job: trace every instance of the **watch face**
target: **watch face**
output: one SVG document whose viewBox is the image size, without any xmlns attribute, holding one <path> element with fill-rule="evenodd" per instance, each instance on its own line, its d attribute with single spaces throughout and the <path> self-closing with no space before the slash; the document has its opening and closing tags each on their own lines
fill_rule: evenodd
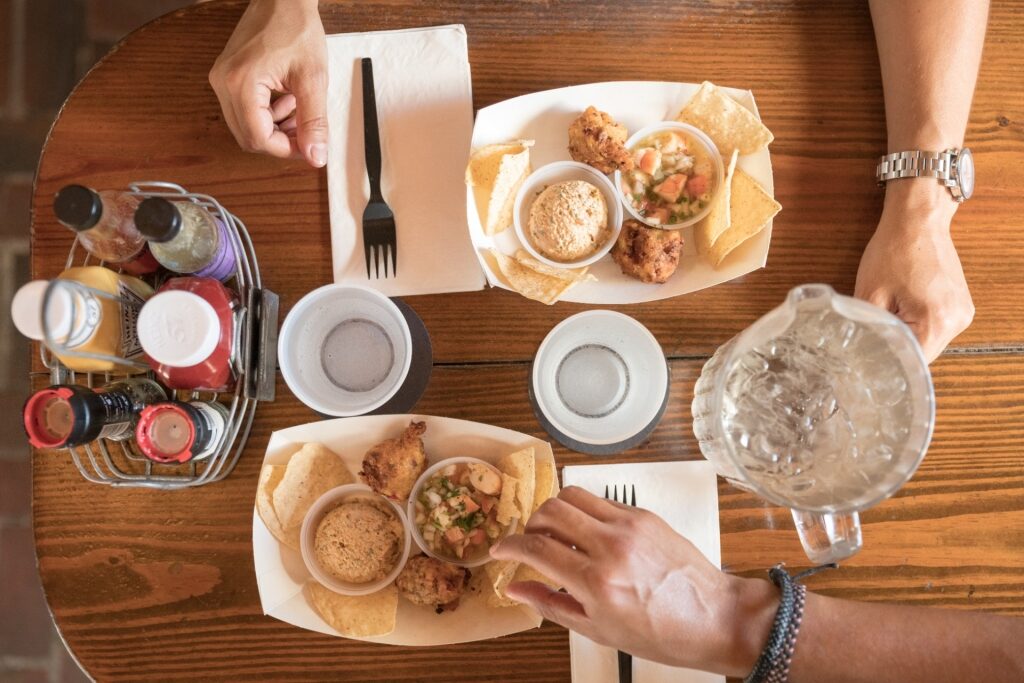
<svg viewBox="0 0 1024 683">
<path fill-rule="evenodd" d="M 961 192 L 964 199 L 969 199 L 973 194 L 975 183 L 975 167 L 973 161 L 973 157 L 969 149 L 965 148 L 961 150 L 958 159 L 958 180 Z"/>
</svg>

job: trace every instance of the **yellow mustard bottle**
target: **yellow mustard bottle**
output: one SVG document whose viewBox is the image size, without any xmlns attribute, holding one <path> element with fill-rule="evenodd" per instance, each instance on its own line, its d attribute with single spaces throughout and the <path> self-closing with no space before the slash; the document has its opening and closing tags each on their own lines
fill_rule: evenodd
<svg viewBox="0 0 1024 683">
<path fill-rule="evenodd" d="M 61 362 L 70 369 L 81 372 L 144 372 L 148 367 L 143 363 L 137 366 L 123 361 L 143 362 L 143 351 L 138 339 L 136 322 L 142 306 L 153 294 L 153 289 L 141 279 L 118 273 L 100 265 L 68 268 L 53 281 L 39 280 L 30 282 L 18 290 L 12 302 L 12 318 L 18 330 L 27 337 L 44 342 Z"/>
</svg>

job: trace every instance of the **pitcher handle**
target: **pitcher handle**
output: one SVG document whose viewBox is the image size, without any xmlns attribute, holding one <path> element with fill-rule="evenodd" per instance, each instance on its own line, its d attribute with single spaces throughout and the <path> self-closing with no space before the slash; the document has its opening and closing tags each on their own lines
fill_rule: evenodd
<svg viewBox="0 0 1024 683">
<path fill-rule="evenodd" d="M 855 512 L 847 514 L 822 514 L 802 511 L 793 509 L 791 513 L 804 550 L 811 562 L 817 565 L 840 561 L 857 553 L 862 545 L 862 535 L 859 514 Z"/>
</svg>

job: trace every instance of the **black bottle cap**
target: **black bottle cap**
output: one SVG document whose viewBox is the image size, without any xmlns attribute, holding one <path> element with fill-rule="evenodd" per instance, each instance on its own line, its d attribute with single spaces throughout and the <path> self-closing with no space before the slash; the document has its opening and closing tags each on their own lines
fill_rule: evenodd
<svg viewBox="0 0 1024 683">
<path fill-rule="evenodd" d="M 166 242 L 175 238 L 181 230 L 182 224 L 182 216 L 173 203 L 165 199 L 157 197 L 151 197 L 142 201 L 136 210 L 135 217 L 136 227 L 147 240 L 155 242 Z"/>
<path fill-rule="evenodd" d="M 77 231 L 87 230 L 95 226 L 101 218 L 103 209 L 102 201 L 98 193 L 81 185 L 68 185 L 61 189 L 55 196 L 53 206 L 57 219 L 64 225 Z"/>
</svg>

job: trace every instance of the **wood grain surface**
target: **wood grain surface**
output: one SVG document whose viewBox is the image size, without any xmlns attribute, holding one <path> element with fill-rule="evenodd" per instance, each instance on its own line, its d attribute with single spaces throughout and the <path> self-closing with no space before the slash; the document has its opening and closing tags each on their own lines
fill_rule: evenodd
<svg viewBox="0 0 1024 683">
<path fill-rule="evenodd" d="M 859 257 L 881 209 L 881 197 L 872 181 L 873 159 L 885 150 L 881 88 L 869 16 L 864 2 L 537 2 L 371 1 L 323 6 L 328 32 L 454 23 L 467 25 L 476 108 L 523 93 L 584 82 L 626 79 L 707 80 L 754 89 L 762 115 L 777 137 L 772 149 L 777 196 L 785 208 L 776 220 L 768 268 L 731 283 L 673 300 L 621 309 L 649 326 L 672 359 L 672 393 L 666 417 L 649 441 L 614 461 L 693 459 L 700 457 L 690 430 L 688 401 L 705 356 L 780 301 L 791 286 L 821 280 L 850 293 Z M 124 680 L 569 681 L 567 632 L 550 624 L 528 633 L 458 647 L 415 649 L 377 646 L 313 634 L 261 615 L 250 545 L 253 494 L 263 450 L 272 431 L 316 418 L 279 381 L 277 402 L 260 405 L 250 441 L 236 471 L 224 482 L 192 491 L 165 493 L 87 485 L 63 453 L 38 452 L 34 459 L 34 518 L 40 571 L 53 614 L 75 656 L 97 680 Z M 1024 614 L 1024 354 L 1020 293 L 1024 279 L 1020 189 L 1024 182 L 1023 2 L 995 1 L 967 139 L 978 164 L 979 191 L 957 216 L 954 232 L 978 311 L 974 324 L 933 367 L 939 402 L 935 439 L 921 470 L 895 497 L 863 515 L 866 548 L 838 571 L 815 576 L 810 587 L 835 596 Z M 331 279 L 325 176 L 297 163 L 241 153 L 227 131 L 205 76 L 245 5 L 212 1 L 174 13 L 135 32 L 88 75 L 63 108 L 41 158 L 34 201 L 32 266 L 35 277 L 51 277 L 61 269 L 71 240 L 48 207 L 57 188 L 71 180 L 106 189 L 141 179 L 173 180 L 218 197 L 250 226 L 266 284 L 281 294 L 284 312 L 306 292 Z M 431 332 L 437 365 L 419 412 L 486 422 L 544 437 L 525 396 L 529 360 L 549 328 L 584 306 L 546 307 L 502 291 L 408 298 Z M 777 561 L 805 565 L 788 513 L 720 483 L 722 554 L 726 569 L 753 576 Z M 557 447 L 560 465 L 601 461 Z"/>
<path fill-rule="evenodd" d="M 776 219 L 767 269 L 693 295 L 624 309 L 651 328 L 670 356 L 705 355 L 779 302 L 793 285 L 820 280 L 852 293 L 858 260 L 880 214 L 882 197 L 873 180 L 875 158 L 885 151 L 884 116 L 875 44 L 865 2 L 729 2 L 697 7 L 678 0 L 636 3 L 636 11 L 627 13 L 628 2 L 362 2 L 325 5 L 324 16 L 329 32 L 464 22 L 468 31 L 476 108 L 531 91 L 601 80 L 648 79 L 716 82 L 754 90 L 763 118 L 777 137 L 771 148 L 777 197 L 785 208 Z M 50 205 L 53 192 L 71 179 L 111 188 L 145 177 L 176 181 L 219 198 L 248 224 L 260 253 L 265 281 L 282 296 L 283 313 L 306 292 L 331 280 L 329 227 L 324 175 L 298 161 L 286 162 L 241 152 L 226 127 L 205 76 L 238 18 L 240 4 L 213 2 L 183 10 L 138 31 L 100 64 L 69 99 L 41 159 L 35 203 L 34 265 L 36 276 L 52 275 L 67 252 L 68 234 L 57 226 Z M 1024 181 L 1024 90 L 1018 84 L 1024 65 L 1018 3 L 995 2 L 967 141 L 977 157 L 978 191 L 955 219 L 954 233 L 978 311 L 973 326 L 954 342 L 956 348 L 1024 346 L 1018 294 L 1024 284 L 1024 235 L 1020 219 Z M 487 292 L 421 297 L 409 301 L 426 320 L 439 362 L 529 359 L 550 327 L 585 306 L 565 303 L 547 308 L 510 292 Z M 686 46 L 663 50 L 682 25 L 686 27 Z M 289 246 L 283 258 L 275 248 Z"/>
</svg>

